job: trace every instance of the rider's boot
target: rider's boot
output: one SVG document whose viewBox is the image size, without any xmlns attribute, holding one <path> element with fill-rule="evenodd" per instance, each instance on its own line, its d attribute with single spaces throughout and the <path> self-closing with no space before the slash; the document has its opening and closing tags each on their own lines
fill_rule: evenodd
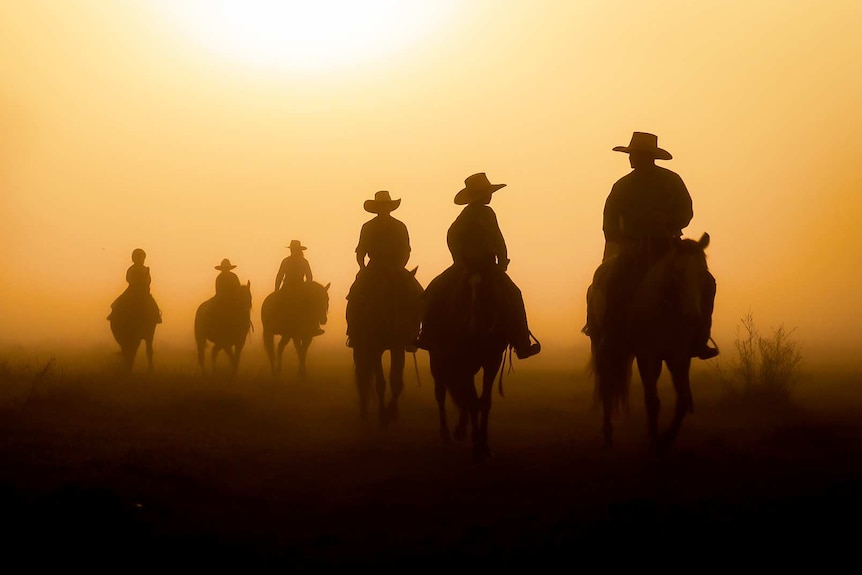
<svg viewBox="0 0 862 575">
<path fill-rule="evenodd" d="M 710 336 L 709 326 L 701 326 L 698 335 L 695 339 L 695 343 L 691 352 L 691 356 L 704 360 L 711 359 L 719 355 L 719 351 L 716 345 L 715 347 L 709 345 L 710 341 L 714 342 Z"/>
<path fill-rule="evenodd" d="M 692 357 L 696 357 L 703 360 L 711 359 L 719 355 L 719 351 L 717 346 L 713 347 L 709 345 L 710 341 L 714 342 L 711 337 L 712 314 L 714 306 L 714 301 L 716 285 L 714 279 L 709 275 L 705 280 L 702 303 L 704 314 L 695 339 L 695 346 L 691 353 Z"/>
<path fill-rule="evenodd" d="M 526 339 L 521 338 L 518 344 L 514 346 L 516 355 L 520 359 L 525 359 L 534 356 L 541 352 L 541 344 L 528 329 Z M 535 344 L 531 340 L 531 338 L 535 340 Z"/>
</svg>

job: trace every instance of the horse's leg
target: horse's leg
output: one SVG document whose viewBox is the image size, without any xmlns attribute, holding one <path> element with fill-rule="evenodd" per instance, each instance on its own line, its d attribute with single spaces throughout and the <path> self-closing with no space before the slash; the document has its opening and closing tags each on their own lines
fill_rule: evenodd
<svg viewBox="0 0 862 575">
<path fill-rule="evenodd" d="M 673 417 L 669 427 L 661 437 L 658 445 L 660 452 L 664 452 L 670 447 L 677 437 L 681 428 L 684 419 L 686 415 L 693 412 L 693 402 L 690 385 L 690 367 L 691 359 L 687 356 L 668 363 L 668 367 L 676 394 L 676 399 Z"/>
<path fill-rule="evenodd" d="M 274 345 L 274 334 L 270 331 L 264 329 L 263 338 L 264 348 L 271 367 L 271 374 L 274 379 L 278 374 L 276 367 L 276 363 Z"/>
<path fill-rule="evenodd" d="M 660 408 L 660 402 L 657 390 L 657 386 L 662 367 L 662 363 L 660 359 L 639 356 L 637 359 L 637 365 L 639 373 L 644 389 L 644 398 L 647 415 L 647 426 L 649 438 L 657 445 L 658 440 L 658 423 Z"/>
<path fill-rule="evenodd" d="M 389 421 L 397 420 L 398 416 L 398 400 L 404 388 L 404 373 L 406 354 L 404 346 L 390 350 L 390 384 L 391 396 L 387 408 Z"/>
<path fill-rule="evenodd" d="M 214 344 L 211 351 L 211 372 L 214 376 L 216 372 L 216 360 L 218 352 L 221 350 L 221 346 L 217 344 Z"/>
<path fill-rule="evenodd" d="M 354 370 L 359 398 L 360 416 L 363 420 L 367 417 L 367 413 L 369 394 L 371 386 L 371 372 L 367 351 L 358 345 L 353 348 Z"/>
<path fill-rule="evenodd" d="M 121 347 L 121 354 L 123 359 L 124 369 L 128 372 L 133 372 L 134 362 L 139 345 L 139 341 L 135 342 L 131 343 L 124 347 Z"/>
<path fill-rule="evenodd" d="M 446 397 L 446 387 L 445 382 L 447 376 L 439 365 L 439 359 L 435 353 L 430 353 L 429 356 L 430 369 L 434 380 L 434 392 L 436 401 L 438 406 L 439 424 L 439 429 L 441 440 L 445 443 L 449 443 L 451 439 L 450 433 L 448 425 L 445 405 Z"/>
<path fill-rule="evenodd" d="M 233 362 L 232 377 L 235 378 L 238 374 L 238 369 L 243 348 L 244 348 L 244 341 L 235 346 L 234 351 Z"/>
<path fill-rule="evenodd" d="M 236 355 L 234 351 L 234 347 L 232 344 L 224 345 L 224 351 L 229 361 L 230 373 L 230 379 L 234 378 L 236 371 Z"/>
<path fill-rule="evenodd" d="M 605 355 L 601 350 L 596 350 L 594 345 L 595 371 L 595 383 L 602 406 L 603 424 L 603 439 L 605 448 L 613 447 L 613 417 L 617 409 L 618 399 L 615 390 L 619 388 L 619 382 L 614 380 L 619 378 L 621 373 Z"/>
<path fill-rule="evenodd" d="M 385 425 L 389 423 L 389 415 L 385 401 L 385 397 L 387 384 L 383 366 L 383 355 L 385 350 L 376 350 L 373 356 L 373 377 L 375 381 L 378 404 L 378 414 L 381 425 Z"/>
<path fill-rule="evenodd" d="M 298 376 L 303 379 L 306 375 L 306 358 L 308 346 L 310 345 L 311 339 L 306 339 L 303 337 L 294 337 L 294 346 L 297 354 L 298 362 Z"/>
<path fill-rule="evenodd" d="M 492 454 L 489 443 L 488 436 L 488 426 L 492 400 L 492 395 L 495 381 L 497 374 L 501 368 L 502 360 L 502 356 L 496 356 L 487 360 L 483 364 L 482 392 L 478 400 L 478 433 L 474 440 L 474 454 L 477 460 L 483 460 L 489 458 Z"/>
<path fill-rule="evenodd" d="M 473 423 L 474 407 L 477 401 L 474 387 L 473 378 L 461 374 L 456 377 L 454 375 L 451 380 L 455 383 L 453 389 L 459 389 L 461 395 L 459 409 L 459 419 L 454 431 L 454 436 L 457 441 L 462 441 L 466 439 L 468 424 Z M 473 429 L 476 429 L 474 424 Z"/>
<path fill-rule="evenodd" d="M 196 338 L 197 352 L 197 357 L 198 363 L 201 373 L 205 373 L 205 357 L 206 343 L 205 339 Z"/>
<path fill-rule="evenodd" d="M 288 336 L 281 335 L 280 337 L 275 360 L 275 367 L 276 373 L 279 377 L 282 374 L 283 358 L 284 351 L 290 340 Z"/>
<path fill-rule="evenodd" d="M 151 336 L 145 340 L 146 350 L 146 354 L 148 365 L 148 371 L 152 373 L 154 371 L 153 362 L 153 337 Z"/>
</svg>

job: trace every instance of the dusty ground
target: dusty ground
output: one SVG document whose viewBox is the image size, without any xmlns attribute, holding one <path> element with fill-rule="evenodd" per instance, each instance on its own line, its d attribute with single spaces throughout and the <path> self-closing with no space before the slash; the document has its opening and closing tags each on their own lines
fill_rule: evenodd
<svg viewBox="0 0 862 575">
<path fill-rule="evenodd" d="M 856 375 L 820 374 L 797 388 L 793 403 L 728 400 L 714 379 L 702 372 L 695 382 L 696 410 L 670 454 L 656 458 L 646 441 L 637 379 L 629 417 L 619 417 L 617 445 L 611 451 L 600 447 L 600 416 L 592 407 L 590 382 L 580 369 L 545 371 L 521 361 L 504 379 L 504 398 L 495 393 L 491 424 L 492 460 L 477 466 L 465 444 L 441 445 L 427 357 L 419 356 L 419 380 L 410 361 L 399 421 L 384 429 L 373 420 L 360 422 L 350 366 L 342 358 L 314 358 L 309 377 L 301 382 L 290 373 L 274 383 L 263 368 L 244 368 L 237 381 L 199 377 L 189 365 L 161 363 L 152 377 L 138 370 L 132 377 L 118 378 L 108 365 L 64 365 L 63 360 L 7 357 L 0 362 L 0 501 L 5 528 L 3 557 L 29 565 L 120 569 L 179 567 L 305 568 L 360 567 L 421 571 L 463 565 L 576 569 L 600 560 L 613 564 L 670 565 L 681 554 L 698 556 L 703 566 L 754 555 L 774 566 L 779 558 L 792 565 L 805 556 L 836 562 L 857 546 L 862 495 L 862 397 Z M 673 399 L 668 382 L 661 389 L 666 414 Z"/>
</svg>

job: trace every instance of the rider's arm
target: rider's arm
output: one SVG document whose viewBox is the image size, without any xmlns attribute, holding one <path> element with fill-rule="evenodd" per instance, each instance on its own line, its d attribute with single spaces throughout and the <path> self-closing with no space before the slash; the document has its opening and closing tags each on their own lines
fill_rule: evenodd
<svg viewBox="0 0 862 575">
<path fill-rule="evenodd" d="M 603 231 L 606 242 L 621 242 L 623 238 L 622 223 L 622 208 L 619 194 L 615 193 L 617 186 L 615 185 L 612 189 L 606 200 L 603 213 Z"/>
<path fill-rule="evenodd" d="M 504 271 L 507 269 L 509 262 L 507 246 L 495 213 L 490 207 L 485 212 L 487 215 L 487 226 L 490 231 L 491 237 L 491 245 L 493 246 L 494 254 L 497 259 L 497 265 Z"/>
<path fill-rule="evenodd" d="M 309 262 L 307 260 L 303 260 L 305 263 L 305 282 L 309 283 L 313 281 L 313 277 Z"/>
<path fill-rule="evenodd" d="M 684 183 L 681 178 L 677 175 L 676 194 L 677 198 L 674 211 L 671 215 L 671 220 L 669 223 L 671 229 L 669 231 L 675 235 L 679 235 L 683 229 L 687 227 L 693 217 L 692 199 Z"/>
<path fill-rule="evenodd" d="M 284 268 L 285 266 L 284 260 L 278 270 L 275 280 L 275 291 L 278 291 L 280 287 L 285 276 Z"/>
</svg>

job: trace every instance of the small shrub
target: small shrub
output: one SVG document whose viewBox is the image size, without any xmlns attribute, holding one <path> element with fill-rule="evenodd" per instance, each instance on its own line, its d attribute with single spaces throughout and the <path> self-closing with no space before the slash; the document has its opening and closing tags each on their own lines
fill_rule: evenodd
<svg viewBox="0 0 862 575">
<path fill-rule="evenodd" d="M 737 355 L 729 360 L 713 362 L 713 366 L 718 373 L 720 381 L 731 394 L 764 395 L 776 399 L 789 399 L 793 388 L 799 383 L 802 363 L 801 343 L 792 337 L 795 330 L 786 330 L 783 324 L 773 329 L 768 336 L 762 336 L 756 326 L 752 311 L 740 320 L 734 345 Z"/>
</svg>

